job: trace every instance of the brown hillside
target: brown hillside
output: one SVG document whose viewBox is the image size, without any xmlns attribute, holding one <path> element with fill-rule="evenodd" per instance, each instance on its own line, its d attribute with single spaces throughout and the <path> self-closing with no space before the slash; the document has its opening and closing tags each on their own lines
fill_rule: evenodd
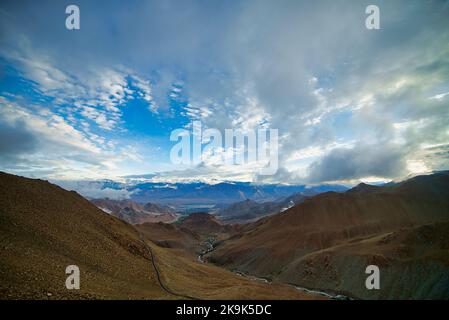
<svg viewBox="0 0 449 320">
<path fill-rule="evenodd" d="M 364 186 L 342 193 L 329 192 L 312 197 L 284 212 L 268 218 L 254 224 L 244 232 L 224 242 L 208 256 L 210 261 L 256 275 L 301 284 L 301 279 L 284 274 L 291 264 L 311 253 L 344 244 L 359 239 L 431 223 L 449 221 L 449 173 L 440 173 L 431 176 L 417 177 L 405 182 L 391 186 L 368 188 Z"/>
<path fill-rule="evenodd" d="M 142 299 L 166 298 L 167 296 L 158 285 L 145 248 L 139 240 L 138 233 L 129 225 L 105 213 L 74 192 L 69 192 L 45 181 L 28 179 L 7 174 L 0 172 L 0 232 L 1 236 L 0 291 L 0 298 L 25 299 L 86 299 L 90 298 L 123 299 L 133 298 Z M 65 286 L 66 275 L 65 268 L 73 264 L 80 268 L 81 290 L 67 290 Z"/>
<path fill-rule="evenodd" d="M 164 283 L 175 292 L 198 299 L 240 299 L 244 300 L 265 299 L 277 300 L 281 299 L 286 300 L 318 300 L 327 299 L 320 295 L 305 293 L 290 286 L 280 283 L 266 283 L 259 281 L 251 280 L 245 277 L 237 275 L 229 271 L 210 264 L 198 262 L 196 258 L 183 250 L 168 248 L 163 248 L 151 242 L 147 242 L 155 254 L 157 263 L 160 268 L 161 278 Z"/>
<path fill-rule="evenodd" d="M 401 229 L 397 231 L 371 236 L 355 241 L 349 241 L 344 244 L 317 251 L 300 258 L 289 264 L 279 277 L 280 281 L 299 283 L 304 286 L 308 287 L 347 293 L 355 297 L 375 299 L 448 299 L 449 277 L 449 223 L 439 223 Z M 366 277 L 364 271 L 367 265 L 377 264 L 381 271 L 381 290 L 366 290 L 364 284 Z"/>
<path fill-rule="evenodd" d="M 105 213 L 74 192 L 69 192 L 45 181 L 29 179 L 0 173 L 0 249 L 0 299 L 139 299 L 210 298 L 233 299 L 239 298 L 252 299 L 321 299 L 322 297 L 312 294 L 307 294 L 285 284 L 269 284 L 248 279 L 218 267 L 198 262 L 195 251 L 200 237 L 193 232 L 176 226 L 159 223 L 138 226 L 140 232 L 132 226 Z M 65 267 L 75 264 L 81 270 L 81 290 L 67 290 L 65 286 Z"/>
<path fill-rule="evenodd" d="M 159 223 L 146 223 L 135 226 L 145 237 L 161 247 L 181 249 L 192 254 L 194 256 L 201 251 L 202 246 L 202 238 L 194 232 L 174 224 L 166 224 L 161 222 Z"/>
<path fill-rule="evenodd" d="M 139 224 L 147 222 L 151 223 L 164 222 L 169 223 L 177 220 L 178 216 L 174 211 L 166 207 L 162 207 L 152 203 L 148 203 L 144 205 L 139 204 L 129 199 L 123 200 L 101 199 L 94 199 L 90 201 L 96 206 L 106 212 L 118 218 L 131 224 Z"/>
<path fill-rule="evenodd" d="M 229 234 L 234 233 L 237 229 L 237 225 L 225 225 L 218 219 L 214 215 L 206 213 L 199 212 L 197 213 L 193 213 L 183 219 L 179 222 L 179 226 L 186 229 L 190 230 L 201 235 L 206 235 Z"/>
</svg>

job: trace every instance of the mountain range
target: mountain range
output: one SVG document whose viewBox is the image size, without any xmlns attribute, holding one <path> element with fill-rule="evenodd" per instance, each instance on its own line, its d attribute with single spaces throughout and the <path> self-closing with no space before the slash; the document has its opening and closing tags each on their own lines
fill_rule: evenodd
<svg viewBox="0 0 449 320">
<path fill-rule="evenodd" d="M 318 295 L 306 293 L 284 284 L 271 285 L 251 280 L 219 267 L 199 262 L 197 256 L 204 246 L 202 237 L 194 232 L 173 224 L 150 223 L 134 226 L 111 215 L 98 208 L 74 191 L 67 191 L 46 181 L 20 177 L 0 172 L 0 246 L 1 250 L 0 277 L 0 299 L 323 299 Z M 80 268 L 80 290 L 66 290 L 66 267 L 74 264 Z"/>
<path fill-rule="evenodd" d="M 144 182 L 140 179 L 132 179 L 128 178 L 123 182 L 108 180 L 84 181 L 54 181 L 54 183 L 70 191 L 73 190 L 78 192 L 85 197 L 89 199 L 109 198 L 112 199 L 121 199 L 125 198 L 141 204 L 150 202 L 159 205 L 182 209 L 187 206 L 201 208 L 201 204 L 211 208 L 220 208 L 227 205 L 249 199 L 259 202 L 277 201 L 296 193 L 301 193 L 305 195 L 311 195 L 323 192 L 332 191 L 342 192 L 347 190 L 347 187 L 340 185 L 319 185 L 315 186 L 299 185 L 265 184 L 255 184 L 247 182 L 223 182 L 215 184 L 210 184 L 202 182 L 180 183 L 169 183 L 145 181 Z"/>
<path fill-rule="evenodd" d="M 287 197 L 282 198 L 276 201 L 259 202 L 249 199 L 234 203 L 214 211 L 212 212 L 221 218 L 223 221 L 244 223 L 254 221 L 263 217 L 271 215 L 285 211 L 293 206 L 302 202 L 307 198 L 306 194 L 310 196 L 318 193 L 311 191 L 307 192 L 299 192 Z"/>
<path fill-rule="evenodd" d="M 147 203 L 142 205 L 131 200 L 122 200 L 100 199 L 92 199 L 91 202 L 96 206 L 107 213 L 111 214 L 118 218 L 123 220 L 131 224 L 139 224 L 147 222 L 164 222 L 168 223 L 173 222 L 178 219 L 178 215 L 171 208 L 164 206 L 160 206 L 153 203 Z"/>
<path fill-rule="evenodd" d="M 247 226 L 244 231 L 222 242 L 206 258 L 213 263 L 260 277 L 310 288 L 318 288 L 347 294 L 354 297 L 372 299 L 449 298 L 449 194 L 449 172 L 441 172 L 432 175 L 415 177 L 400 183 L 395 183 L 384 186 L 372 186 L 361 184 L 343 193 L 328 192 L 307 198 L 301 203 L 281 213 L 257 221 Z M 370 264 L 379 265 L 381 272 L 381 290 L 366 290 L 364 283 L 366 278 L 365 269 Z"/>
<path fill-rule="evenodd" d="M 263 185 L 258 185 L 250 183 L 238 182 L 224 182 L 216 184 L 196 183 L 178 183 L 174 184 L 144 183 L 138 184 L 129 188 L 132 199 L 138 202 L 147 202 L 152 201 L 158 203 L 173 205 L 180 204 L 192 204 L 196 203 L 205 204 L 229 204 L 248 199 L 256 201 L 274 201 L 291 195 L 298 192 L 311 193 L 317 193 L 329 191 L 344 191 L 348 188 L 338 185 L 322 185 L 313 187 L 302 185 L 273 185 L 269 184 Z"/>
<path fill-rule="evenodd" d="M 144 205 L 129 201 L 94 200 L 97 206 L 73 191 L 68 191 L 46 181 L 24 178 L 0 172 L 0 230 L 1 234 L 0 295 L 2 299 L 283 299 L 353 298 L 358 299 L 449 299 L 449 171 L 414 177 L 401 182 L 378 186 L 362 184 L 343 192 L 329 191 L 315 194 L 299 192 L 272 202 L 258 202 L 249 199 L 230 205 L 217 214 L 198 212 L 183 216 L 171 223 L 140 221 L 140 214 L 172 214 L 171 210 L 152 203 Z M 65 289 L 65 267 L 76 264 L 81 270 L 81 290 Z M 380 290 L 369 290 L 365 287 L 366 269 L 370 265 L 377 265 L 380 271 Z M 249 213 L 251 222 L 235 223 L 239 219 L 247 221 Z M 120 220 L 111 213 L 116 209 Z M 269 212 L 274 206 L 278 212 Z"/>
</svg>

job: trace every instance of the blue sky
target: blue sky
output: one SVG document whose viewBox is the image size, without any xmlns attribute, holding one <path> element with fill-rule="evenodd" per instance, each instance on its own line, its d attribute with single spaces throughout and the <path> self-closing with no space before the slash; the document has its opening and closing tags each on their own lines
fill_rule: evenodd
<svg viewBox="0 0 449 320">
<path fill-rule="evenodd" d="M 156 173 L 156 179 L 169 181 L 196 180 L 214 181 L 229 180 L 286 183 L 305 183 L 379 181 L 402 178 L 409 175 L 449 169 L 449 1 L 136 1 L 129 2 L 117 1 L 1 1 L 0 13 L 0 170 L 32 177 L 56 179 L 83 179 L 118 178 L 125 175 Z M 260 176 L 251 164 L 241 167 L 214 164 L 211 160 L 197 165 L 176 165 L 170 162 L 169 153 L 174 143 L 169 140 L 170 132 L 177 128 L 188 128 L 194 120 L 200 120 L 205 128 L 255 130 L 264 127 L 279 129 L 279 169 L 274 176 Z M 65 6 L 77 3 L 81 12 L 81 29 L 69 31 L 65 27 Z M 365 29 L 365 9 L 368 4 L 378 4 L 381 15 L 381 30 Z"/>
</svg>

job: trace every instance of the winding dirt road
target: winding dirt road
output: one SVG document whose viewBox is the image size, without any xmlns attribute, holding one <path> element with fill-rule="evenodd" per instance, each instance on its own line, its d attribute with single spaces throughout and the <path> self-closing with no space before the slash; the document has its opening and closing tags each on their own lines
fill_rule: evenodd
<svg viewBox="0 0 449 320">
<path fill-rule="evenodd" d="M 169 294 L 174 295 L 174 296 L 186 299 L 200 300 L 202 299 L 198 298 L 187 295 L 177 293 L 168 288 L 162 281 L 159 270 L 158 270 L 155 259 L 155 256 L 151 248 L 145 241 L 143 236 L 139 231 L 139 236 L 140 240 L 143 244 L 147 250 L 150 256 L 151 262 L 156 274 L 157 279 L 161 288 L 166 292 Z"/>
</svg>

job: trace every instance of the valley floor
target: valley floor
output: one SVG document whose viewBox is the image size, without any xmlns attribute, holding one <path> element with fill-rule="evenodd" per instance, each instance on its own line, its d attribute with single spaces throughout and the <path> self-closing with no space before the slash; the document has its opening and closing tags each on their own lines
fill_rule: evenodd
<svg viewBox="0 0 449 320">
<path fill-rule="evenodd" d="M 239 299 L 244 300 L 267 299 L 281 299 L 288 300 L 292 299 L 307 300 L 317 299 L 321 300 L 327 298 L 317 293 L 307 293 L 285 284 L 277 283 L 265 283 L 240 276 L 232 272 L 208 263 L 202 263 L 196 260 L 194 256 L 180 249 L 173 249 L 161 248 L 149 240 L 145 242 L 153 253 L 153 260 L 159 273 L 162 287 L 168 289 L 169 293 L 178 298 L 203 299 Z"/>
</svg>

